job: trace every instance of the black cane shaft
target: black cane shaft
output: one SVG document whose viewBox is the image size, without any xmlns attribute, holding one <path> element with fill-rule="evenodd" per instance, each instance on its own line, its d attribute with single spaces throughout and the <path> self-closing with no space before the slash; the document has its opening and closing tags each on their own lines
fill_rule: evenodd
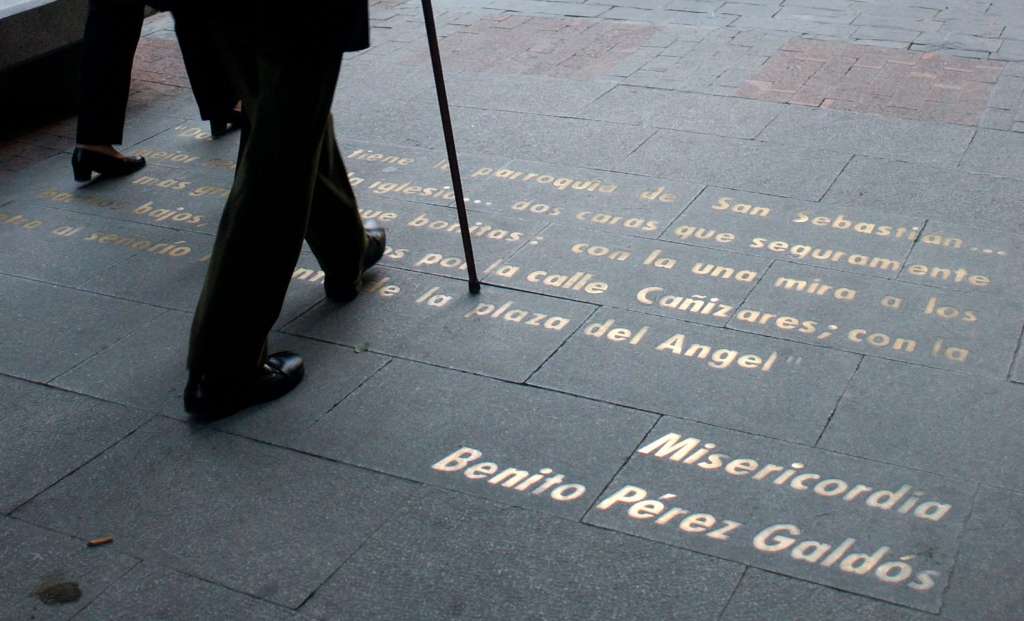
<svg viewBox="0 0 1024 621">
<path fill-rule="evenodd" d="M 454 135 L 445 85 L 431 0 L 422 0 L 428 42 L 445 141 L 453 189 L 456 197 L 457 209 L 469 279 L 469 290 L 476 294 L 480 289 L 480 283 L 477 274 L 461 177 L 455 145 Z"/>
</svg>

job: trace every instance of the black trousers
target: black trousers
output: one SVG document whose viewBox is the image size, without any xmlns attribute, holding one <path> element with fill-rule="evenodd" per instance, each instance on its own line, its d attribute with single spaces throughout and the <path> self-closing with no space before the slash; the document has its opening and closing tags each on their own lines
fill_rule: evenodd
<svg viewBox="0 0 1024 621">
<path fill-rule="evenodd" d="M 252 373 L 264 360 L 267 336 L 278 317 L 305 238 L 329 279 L 357 283 L 367 239 L 336 140 L 330 111 L 343 53 L 328 46 L 304 48 L 303 52 L 273 43 L 274 36 L 261 36 L 258 30 L 227 24 L 217 33 L 224 36 L 222 56 L 241 93 L 246 120 L 233 187 L 225 206 L 192 328 L 188 365 L 191 371 L 229 379 Z"/>
<path fill-rule="evenodd" d="M 126 109 L 130 89 L 132 65 L 144 18 L 145 2 L 133 0 L 91 0 L 85 29 L 81 78 L 81 100 L 76 141 L 81 144 L 118 144 L 122 143 Z M 190 82 L 203 119 L 223 118 L 239 99 L 231 87 L 220 59 L 198 15 L 190 11 L 176 14 L 176 31 Z"/>
</svg>

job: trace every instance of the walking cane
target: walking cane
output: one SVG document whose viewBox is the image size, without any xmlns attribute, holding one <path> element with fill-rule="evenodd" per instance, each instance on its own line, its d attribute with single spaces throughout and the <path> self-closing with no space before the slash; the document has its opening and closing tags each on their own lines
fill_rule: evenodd
<svg viewBox="0 0 1024 621">
<path fill-rule="evenodd" d="M 480 283 L 477 275 L 460 173 L 454 140 L 454 136 L 445 85 L 431 0 L 422 0 L 423 9 L 434 78 L 444 134 L 450 171 L 457 204 L 457 209 L 469 279 L 469 289 L 471 293 L 480 293 Z"/>
</svg>

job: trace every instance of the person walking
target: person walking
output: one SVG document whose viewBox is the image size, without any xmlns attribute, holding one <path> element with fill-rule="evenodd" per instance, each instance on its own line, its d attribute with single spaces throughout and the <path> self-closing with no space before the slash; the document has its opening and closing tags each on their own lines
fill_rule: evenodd
<svg viewBox="0 0 1024 621">
<path fill-rule="evenodd" d="M 245 118 L 235 180 L 226 203 L 192 327 L 188 358 L 189 377 L 184 394 L 184 409 L 199 418 L 221 418 L 251 405 L 282 397 L 301 382 L 305 370 L 301 357 L 291 352 L 267 353 L 267 336 L 278 317 L 305 238 L 326 275 L 324 285 L 327 298 L 344 304 L 357 296 L 363 273 L 383 256 L 386 240 L 384 230 L 372 220 L 363 225 L 336 140 L 330 111 L 344 52 L 369 47 L 368 0 L 316 3 L 286 10 L 274 5 L 242 5 L 236 0 L 217 5 L 219 14 L 209 21 L 220 46 L 220 55 L 242 97 Z"/>
<path fill-rule="evenodd" d="M 144 157 L 124 155 L 113 146 L 121 144 L 131 80 L 132 65 L 145 14 L 145 3 L 139 0 L 90 0 L 84 36 L 81 78 L 81 100 L 75 148 L 71 157 L 75 181 L 84 182 L 91 180 L 93 173 L 116 176 L 130 174 L 146 166 Z M 202 119 L 210 121 L 212 135 L 220 136 L 237 127 L 242 117 L 236 107 L 239 97 L 230 86 L 206 29 L 201 24 L 203 14 L 190 7 L 175 13 L 175 27 L 187 71 Z"/>
</svg>

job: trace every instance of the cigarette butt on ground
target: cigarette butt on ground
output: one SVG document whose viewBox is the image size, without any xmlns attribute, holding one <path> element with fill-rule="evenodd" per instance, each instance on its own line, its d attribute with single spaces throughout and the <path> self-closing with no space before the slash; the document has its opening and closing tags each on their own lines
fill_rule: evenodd
<svg viewBox="0 0 1024 621">
<path fill-rule="evenodd" d="M 105 545 L 109 544 L 113 542 L 113 536 L 105 536 L 93 539 L 92 539 L 87 542 L 87 547 L 93 547 Z"/>
</svg>

